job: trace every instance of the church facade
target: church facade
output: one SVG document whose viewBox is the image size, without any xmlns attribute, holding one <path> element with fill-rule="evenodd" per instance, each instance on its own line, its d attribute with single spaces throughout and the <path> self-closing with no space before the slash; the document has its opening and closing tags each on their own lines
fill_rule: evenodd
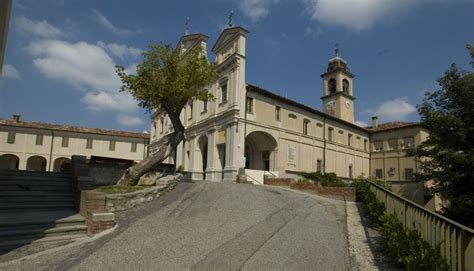
<svg viewBox="0 0 474 271">
<path fill-rule="evenodd" d="M 179 145 L 174 156 L 167 161 L 188 172 L 189 179 L 198 180 L 223 181 L 235 181 L 238 175 L 246 175 L 253 181 L 260 182 L 258 176 L 295 176 L 300 172 L 333 172 L 343 178 L 355 178 L 361 175 L 374 176 L 386 180 L 410 180 L 419 169 L 414 157 L 406 157 L 405 150 L 420 143 L 426 139 L 429 133 L 417 123 L 393 122 L 379 125 L 375 116 L 371 127 L 359 127 L 354 122 L 354 100 L 353 75 L 346 60 L 340 57 L 337 49 L 335 56 L 328 61 L 327 70 L 321 75 L 323 112 L 246 82 L 246 40 L 248 31 L 241 27 L 229 27 L 222 32 L 212 48 L 221 78 L 207 89 L 215 96 L 215 101 L 205 102 L 198 100 L 192 101 L 182 110 L 181 119 L 186 129 L 186 140 Z M 153 114 L 149 141 L 154 142 L 172 131 L 171 123 L 165 114 Z M 185 51 L 199 45 L 207 50 L 207 36 L 201 34 L 183 35 L 178 44 Z"/>
</svg>

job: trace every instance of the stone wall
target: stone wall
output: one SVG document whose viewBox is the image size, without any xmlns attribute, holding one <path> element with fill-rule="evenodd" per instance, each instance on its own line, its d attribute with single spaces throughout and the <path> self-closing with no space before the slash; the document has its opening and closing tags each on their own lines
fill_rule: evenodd
<svg viewBox="0 0 474 271">
<path fill-rule="evenodd" d="M 105 205 L 106 211 L 113 212 L 123 211 L 132 208 L 145 202 L 147 202 L 157 198 L 161 195 L 162 192 L 169 191 L 173 189 L 180 182 L 182 178 L 182 174 L 178 174 L 174 175 L 169 175 L 159 179 L 156 185 L 145 189 L 129 193 L 117 194 L 105 194 Z"/>
<path fill-rule="evenodd" d="M 113 185 L 117 183 L 121 176 L 125 173 L 126 169 L 122 167 L 110 165 L 100 164 L 90 164 L 89 167 L 89 176 L 92 176 L 94 180 L 94 184 L 102 186 L 103 185 Z"/>
</svg>

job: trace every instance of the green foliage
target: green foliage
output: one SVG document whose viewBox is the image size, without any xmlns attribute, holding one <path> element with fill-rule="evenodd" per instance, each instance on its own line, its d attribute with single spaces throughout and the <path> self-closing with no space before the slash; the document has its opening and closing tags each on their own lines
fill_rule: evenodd
<svg viewBox="0 0 474 271">
<path fill-rule="evenodd" d="M 404 265 L 407 270 L 449 270 L 449 266 L 444 258 L 443 259 L 439 253 L 440 249 L 439 245 L 435 248 L 421 238 L 419 232 L 412 230 L 404 230 L 401 224 L 397 219 L 395 215 L 392 214 L 388 215 L 383 215 L 380 220 L 381 220 L 380 232 L 385 239 L 385 249 L 388 255 Z"/>
<path fill-rule="evenodd" d="M 322 173 L 318 171 L 319 172 L 312 172 L 308 173 L 304 172 L 305 173 L 300 173 L 301 176 L 307 179 L 320 182 L 321 186 L 332 187 L 341 187 L 348 186 L 334 173 Z"/>
<path fill-rule="evenodd" d="M 149 51 L 143 53 L 143 62 L 137 66 L 137 75 L 125 74 L 125 68 L 121 66 L 116 66 L 116 71 L 123 83 L 120 91 L 127 91 L 138 101 L 140 106 L 150 111 L 155 110 L 165 110 L 169 115 L 174 114 L 178 115 L 189 100 L 196 99 L 205 101 L 212 100 L 213 96 L 204 88 L 219 78 L 215 63 L 209 63 L 206 57 L 206 53 L 201 47 L 197 46 L 183 54 L 181 47 L 174 48 L 169 44 L 163 44 L 149 46 Z"/>
<path fill-rule="evenodd" d="M 439 245 L 435 248 L 421 238 L 420 234 L 416 231 L 408 230 L 404 230 L 401 224 L 395 215 L 391 214 L 389 215 L 385 214 L 385 205 L 377 200 L 375 194 L 370 189 L 370 182 L 374 182 L 378 181 L 380 185 L 381 181 L 376 179 L 359 177 L 354 183 L 359 198 L 363 201 L 366 208 L 366 215 L 371 226 L 377 227 L 379 231 L 385 240 L 384 247 L 385 252 L 392 258 L 399 262 L 408 270 L 449 270 L 449 266 L 444 258 L 442 258 L 439 252 Z"/>
<path fill-rule="evenodd" d="M 415 155 L 420 163 L 422 171 L 416 175 L 417 180 L 424 181 L 433 181 L 432 193 L 439 195 L 450 204 L 443 211 L 444 215 L 469 227 L 474 227 L 474 116 L 474 72 L 459 71 L 454 63 L 449 70 L 438 81 L 441 88 L 432 93 L 427 93 L 423 103 L 418 107 L 423 127 L 431 131 L 428 139 L 414 150 L 410 151 L 408 155 Z M 474 62 L 474 49 L 471 44 L 467 46 L 470 51 L 472 63 Z"/>
</svg>

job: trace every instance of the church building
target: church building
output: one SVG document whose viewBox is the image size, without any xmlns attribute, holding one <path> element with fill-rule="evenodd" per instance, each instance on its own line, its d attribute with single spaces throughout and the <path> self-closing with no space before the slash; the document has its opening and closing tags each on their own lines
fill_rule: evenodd
<svg viewBox="0 0 474 271">
<path fill-rule="evenodd" d="M 342 58 L 338 50 L 333 58 L 329 59 L 326 70 L 321 76 L 322 80 L 321 97 L 323 108 L 322 112 L 301 103 L 274 93 L 246 81 L 246 40 L 248 31 L 241 27 L 229 27 L 224 29 L 211 49 L 221 78 L 207 88 L 217 100 L 207 102 L 198 100 L 190 101 L 181 114 L 181 119 L 186 129 L 186 140 L 179 145 L 174 156 L 167 161 L 188 173 L 188 178 L 195 180 L 226 181 L 235 182 L 238 175 L 247 175 L 247 180 L 257 183 L 263 183 L 264 176 L 294 177 L 300 172 L 333 172 L 343 178 L 355 178 L 361 175 L 372 176 L 391 181 L 410 180 L 419 169 L 413 157 L 406 157 L 405 150 L 426 140 L 428 133 L 419 123 L 393 122 L 379 125 L 377 117 L 373 118 L 372 127 L 360 127 L 354 123 L 354 103 L 356 92 L 353 83 L 354 76 L 347 61 Z M 154 142 L 172 131 L 172 125 L 166 115 L 155 113 L 152 117 L 150 141 Z M 201 46 L 207 51 L 207 36 L 203 34 L 186 34 L 178 41 L 178 46 L 182 47 L 184 52 L 196 46 Z"/>
</svg>

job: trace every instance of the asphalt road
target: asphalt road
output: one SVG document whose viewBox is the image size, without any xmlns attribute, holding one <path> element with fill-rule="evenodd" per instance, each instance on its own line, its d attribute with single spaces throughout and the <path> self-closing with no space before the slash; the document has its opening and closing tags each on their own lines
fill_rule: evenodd
<svg viewBox="0 0 474 271">
<path fill-rule="evenodd" d="M 119 228 L 113 233 L 89 244 L 21 262 L 5 268 L 9 270 L 346 270 L 350 269 L 346 229 L 344 202 L 290 191 L 275 187 L 240 184 L 198 182 L 194 183 L 181 183 L 172 191 L 156 200 L 118 215 Z"/>
</svg>

